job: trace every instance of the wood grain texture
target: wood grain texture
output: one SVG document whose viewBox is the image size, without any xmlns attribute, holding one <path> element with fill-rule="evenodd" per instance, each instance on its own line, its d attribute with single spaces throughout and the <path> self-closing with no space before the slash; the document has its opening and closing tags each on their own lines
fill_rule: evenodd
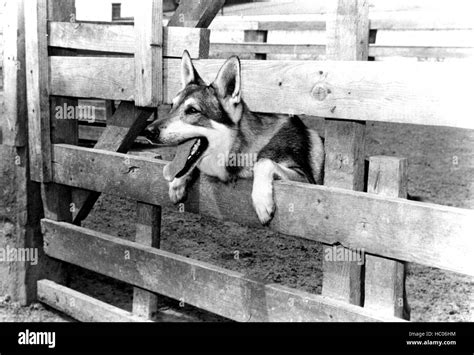
<svg viewBox="0 0 474 355">
<path fill-rule="evenodd" d="M 365 255 L 365 264 L 364 307 L 369 308 L 384 314 L 396 316 L 396 317 L 409 319 L 410 311 L 406 295 L 405 282 L 406 276 L 405 263 L 372 255 Z M 369 164 L 368 193 L 372 193 L 389 197 L 407 198 L 408 172 L 408 160 L 404 158 L 381 156 L 370 157 Z"/>
<path fill-rule="evenodd" d="M 358 191 L 363 191 L 365 174 L 365 122 L 349 121 L 340 122 L 326 118 L 325 129 L 325 152 L 324 185 Z M 335 7 L 328 17 L 327 26 L 327 58 L 334 60 L 347 60 L 352 61 L 368 59 L 369 34 L 369 6 L 367 0 L 340 0 L 332 3 Z M 339 300 L 358 305 L 362 305 L 363 299 L 363 270 L 362 265 L 351 260 L 336 261 L 334 254 L 332 259 L 323 258 L 323 277 L 322 294 Z M 331 245 L 324 245 L 323 250 L 325 256 L 335 252 Z M 351 250 L 343 250 L 344 255 Z"/>
<path fill-rule="evenodd" d="M 474 81 L 474 67 L 467 63 L 406 63 L 402 66 L 396 63 L 382 62 L 317 61 L 242 61 L 243 97 L 251 110 L 259 112 L 289 113 L 339 119 L 352 119 L 453 127 L 474 129 L 474 121 L 469 118 L 470 104 L 474 98 L 471 90 L 445 90 L 446 87 L 459 88 L 459 77 L 465 78 L 466 82 Z M 123 100 L 133 100 L 133 60 L 126 58 L 78 58 L 50 57 L 51 77 L 51 94 L 58 95 Z M 169 104 L 181 89 L 180 76 L 180 59 L 164 59 L 164 101 Z M 212 82 L 224 60 L 198 60 L 193 63 L 206 82 Z M 96 83 L 91 87 L 90 82 Z"/>
<path fill-rule="evenodd" d="M 49 280 L 40 280 L 38 283 L 38 300 L 59 311 L 81 322 L 147 322 L 148 320 L 121 309 L 113 306 Z"/>
<path fill-rule="evenodd" d="M 225 53 L 244 54 L 253 53 L 276 54 L 311 55 L 326 55 L 326 45 L 310 44 L 300 44 L 294 45 L 290 44 L 234 43 L 212 43 L 210 49 L 213 56 L 221 56 Z M 474 57 L 474 48 L 417 46 L 418 47 L 389 46 L 383 45 L 371 45 L 369 48 L 369 56 L 377 58 L 392 57 L 432 58 L 437 58 L 440 60 L 444 58 L 452 58 L 465 59 Z"/>
<path fill-rule="evenodd" d="M 76 24 L 68 22 L 49 22 L 49 46 L 107 52 L 134 54 L 136 45 L 134 26 L 110 24 L 92 24 L 84 23 Z M 189 52 L 192 58 L 199 58 L 209 51 L 209 41 L 210 33 L 209 29 L 195 28 L 163 27 L 163 56 L 180 58 L 185 48 Z"/>
<path fill-rule="evenodd" d="M 27 86 L 28 108 L 28 124 L 30 167 L 30 175 L 33 180 L 39 182 L 47 182 L 51 181 L 51 157 L 50 126 L 49 122 L 50 118 L 49 95 L 49 78 L 47 36 L 47 0 L 39 0 L 37 1 L 29 1 L 25 7 L 25 42 L 26 50 Z"/>
<path fill-rule="evenodd" d="M 135 51 L 134 55 L 135 63 L 135 92 L 134 97 L 136 105 L 142 107 L 157 107 L 163 100 L 163 29 L 162 25 L 163 19 L 163 0 L 148 0 L 141 1 L 134 5 L 135 21 L 134 27 L 135 37 Z"/>
<path fill-rule="evenodd" d="M 135 242 L 155 248 L 160 248 L 161 219 L 161 207 L 139 202 L 137 205 L 137 218 Z M 158 299 L 157 295 L 143 289 L 134 287 L 132 310 L 133 314 L 149 319 L 158 311 Z"/>
<path fill-rule="evenodd" d="M 440 268 L 474 276 L 471 258 L 474 252 L 474 243 L 470 232 L 474 227 L 474 211 L 399 199 L 390 198 L 354 191 L 290 182 L 275 182 L 274 196 L 277 208 L 275 218 L 269 227 L 279 232 L 329 244 L 340 243 L 349 248 L 363 248 L 369 253 Z M 54 182 L 111 194 L 156 205 L 171 206 L 168 196 L 168 189 L 163 176 L 163 168 L 167 162 L 154 159 L 64 145 L 54 145 Z M 251 181 L 239 180 L 235 186 L 218 183 L 203 176 L 191 190 L 185 207 L 187 211 L 198 213 L 255 227 L 261 226 L 251 205 Z"/>
<path fill-rule="evenodd" d="M 372 311 L 338 302 L 327 298 L 274 284 L 266 284 L 250 278 L 241 273 L 231 271 L 209 264 L 110 236 L 72 225 L 42 219 L 42 228 L 45 235 L 45 249 L 47 254 L 53 257 L 154 292 L 159 293 L 197 307 L 237 321 L 250 322 L 271 322 L 286 321 L 290 322 L 317 321 L 398 321 L 395 317 L 380 317 Z M 130 260 L 124 261 L 124 256 L 127 251 L 131 255 Z"/>
<path fill-rule="evenodd" d="M 4 96 L 2 104 L 4 111 L 2 117 L 5 121 L 1 124 L 2 135 L 1 144 L 19 147 L 25 147 L 28 141 L 27 128 L 27 110 L 25 101 L 26 93 L 25 49 L 25 26 L 23 12 L 24 14 L 24 0 L 19 1 L 7 1 L 5 4 L 5 11 L 8 11 L 8 16 L 5 16 L 0 27 L 5 28 L 4 36 L 0 38 L 0 52 L 4 53 L 0 60 L 3 77 L 1 86 L 5 89 L 3 93 Z M 4 7 L 2 3 L 0 7 Z"/>
<path fill-rule="evenodd" d="M 257 30 L 245 30 L 244 33 L 244 42 L 252 42 L 263 43 L 267 42 L 267 36 L 268 32 L 267 31 Z M 252 59 L 265 60 L 266 58 L 266 53 L 264 52 L 256 52 L 251 50 L 246 53 L 255 53 L 257 54 L 251 56 Z"/>
</svg>

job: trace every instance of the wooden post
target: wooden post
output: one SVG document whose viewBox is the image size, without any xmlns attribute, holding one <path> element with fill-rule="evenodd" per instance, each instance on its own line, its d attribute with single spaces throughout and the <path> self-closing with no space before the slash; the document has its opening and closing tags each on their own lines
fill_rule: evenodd
<svg viewBox="0 0 474 355">
<path fill-rule="evenodd" d="M 362 191 L 364 186 L 365 149 L 365 122 L 347 121 L 339 121 L 326 119 L 325 146 L 326 153 L 325 170 L 325 185 L 329 186 Z M 369 23 L 368 12 L 368 2 L 364 0 L 337 0 L 335 12 L 329 16 L 327 23 L 327 54 L 328 60 L 367 60 L 368 56 Z M 361 306 L 363 297 L 362 280 L 362 266 L 355 262 L 347 261 L 331 261 L 323 258 L 323 281 L 322 294 L 326 296 Z M 324 256 L 334 252 L 331 246 L 324 246 Z"/>
<path fill-rule="evenodd" d="M 137 221 L 135 242 L 156 248 L 160 248 L 161 216 L 161 207 L 138 202 L 137 205 Z M 151 319 L 158 309 L 158 296 L 150 292 L 137 287 L 134 288 L 133 303 L 133 314 L 149 319 Z"/>
<path fill-rule="evenodd" d="M 383 315 L 395 316 L 401 318 L 409 319 L 410 309 L 406 299 L 405 280 L 406 275 L 405 270 L 405 263 L 372 255 L 366 255 L 365 274 L 365 296 L 364 307 L 374 310 Z M 370 157 L 369 168 L 368 192 L 389 197 L 407 198 L 407 159 L 382 156 Z"/>
<path fill-rule="evenodd" d="M 244 33 L 244 42 L 251 42 L 266 43 L 267 41 L 268 31 L 258 30 L 245 30 Z M 255 53 L 251 59 L 255 59 L 264 60 L 268 57 L 266 53 Z"/>
<path fill-rule="evenodd" d="M 145 107 L 157 107 L 163 101 L 163 78 L 162 74 L 163 66 L 163 59 L 162 55 L 163 43 L 163 0 L 142 0 L 134 4 L 135 12 L 134 26 L 136 39 L 135 64 L 135 105 Z"/>
</svg>

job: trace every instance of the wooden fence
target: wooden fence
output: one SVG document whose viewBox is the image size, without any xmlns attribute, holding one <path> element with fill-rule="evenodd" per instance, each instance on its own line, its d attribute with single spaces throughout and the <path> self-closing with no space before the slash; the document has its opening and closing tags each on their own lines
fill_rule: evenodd
<svg viewBox="0 0 474 355">
<path fill-rule="evenodd" d="M 137 1 L 134 25 L 69 22 L 75 6 L 73 0 L 30 0 L 25 8 L 29 160 L 30 178 L 41 185 L 45 217 L 41 221 L 45 255 L 42 262 L 50 280 L 39 280 L 37 288 L 39 299 L 80 320 L 117 320 L 132 321 L 148 319 L 156 309 L 156 294 L 164 295 L 237 321 L 400 321 L 408 318 L 404 284 L 404 262 L 414 262 L 474 276 L 474 241 L 471 237 L 474 220 L 474 211 L 406 200 L 407 162 L 405 158 L 371 157 L 367 175 L 365 171 L 364 141 L 366 120 L 474 129 L 474 124 L 468 116 L 473 93 L 459 88 L 459 77 L 469 82 L 474 78 L 473 65 L 458 63 L 406 63 L 403 67 L 389 62 L 369 63 L 369 7 L 366 1 L 340 0 L 330 14 L 327 29 L 327 61 L 243 61 L 243 95 L 252 111 L 318 116 L 326 119 L 326 144 L 325 187 L 291 182 L 274 182 L 277 212 L 269 228 L 289 235 L 322 242 L 329 248 L 340 243 L 343 252 L 360 247 L 366 252 L 365 267 L 349 261 L 324 261 L 323 294 L 317 295 L 252 279 L 243 274 L 177 255 L 159 249 L 161 207 L 169 205 L 167 184 L 162 176 L 165 161 L 125 153 L 156 111 L 157 105 L 169 104 L 180 88 L 179 78 L 180 56 L 186 48 L 196 60 L 196 68 L 205 80 L 212 80 L 223 60 L 207 59 L 210 33 L 207 28 L 224 1 L 183 2 L 167 26 L 161 28 L 161 0 Z M 186 210 L 260 228 L 250 200 L 250 181 L 243 180 L 230 187 L 201 176 L 190 194 Z M 59 285 L 63 276 L 61 262 L 74 264 L 135 286 L 133 312 L 126 312 Z M 101 192 L 137 200 L 138 207 L 136 240 L 132 242 L 81 227 L 80 223 L 88 214 Z M 78 120 L 60 120 L 54 114 L 55 107 L 77 106 L 78 97 L 120 101 L 94 148 L 78 147 Z M 27 287 L 37 289 L 30 283 L 43 277 L 37 273 L 25 280 Z M 81 54 L 85 51 L 101 51 L 101 56 Z"/>
</svg>

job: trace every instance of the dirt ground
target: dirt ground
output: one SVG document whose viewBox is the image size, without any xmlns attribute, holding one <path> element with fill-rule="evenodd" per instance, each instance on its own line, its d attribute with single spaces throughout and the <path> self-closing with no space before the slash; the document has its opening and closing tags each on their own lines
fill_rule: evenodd
<svg viewBox="0 0 474 355">
<path fill-rule="evenodd" d="M 277 283 L 315 293 L 321 293 L 321 247 L 319 243 L 286 236 L 266 230 L 249 228 L 230 222 L 225 222 L 164 208 L 162 228 L 162 249 L 258 277 L 270 283 Z M 424 201 L 465 208 L 474 209 L 474 132 L 465 130 L 389 124 L 369 123 L 366 155 L 386 155 L 407 157 L 409 161 L 409 194 Z M 408 264 L 407 291 L 413 321 L 474 321 L 474 278 L 416 264 Z M 135 232 L 135 202 L 111 196 L 102 196 L 93 212 L 85 222 L 83 226 L 131 240 Z M 130 309 L 132 288 L 127 285 L 102 277 L 74 267 L 71 271 L 71 287 L 126 309 Z M 68 321 L 71 320 L 38 304 L 25 308 L 0 299 L 0 321 Z M 220 318 L 187 306 L 184 310 L 190 315 L 181 321 L 226 321 Z M 176 300 L 164 299 L 162 310 L 181 310 Z M 234 251 L 239 251 L 239 260 L 234 259 Z"/>
</svg>

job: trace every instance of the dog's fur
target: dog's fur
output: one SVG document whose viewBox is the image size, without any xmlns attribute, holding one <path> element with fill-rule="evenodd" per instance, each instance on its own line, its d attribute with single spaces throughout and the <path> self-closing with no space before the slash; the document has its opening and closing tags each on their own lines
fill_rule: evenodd
<svg viewBox="0 0 474 355">
<path fill-rule="evenodd" d="M 321 184 L 324 164 L 324 149 L 322 141 L 318 134 L 308 129 L 298 117 L 262 114 L 257 114 L 250 111 L 243 100 L 241 90 L 241 67 L 238 57 L 230 57 L 221 68 L 214 82 L 208 85 L 202 80 L 193 65 L 189 54 L 185 51 L 182 58 L 181 73 L 183 90 L 175 97 L 169 117 L 157 120 L 147 127 L 146 135 L 153 143 L 179 144 L 194 138 L 205 138 L 208 144 L 206 149 L 189 170 L 183 176 L 170 180 L 169 193 L 171 199 L 175 204 L 185 199 L 187 186 L 192 180 L 192 172 L 196 167 L 205 174 L 216 177 L 225 183 L 237 178 L 253 178 L 252 201 L 261 224 L 267 224 L 271 219 L 275 210 L 272 181 L 278 179 Z M 233 164 L 219 164 L 223 156 L 228 156 L 245 155 L 257 157 L 253 165 L 241 166 L 230 166 Z"/>
</svg>

